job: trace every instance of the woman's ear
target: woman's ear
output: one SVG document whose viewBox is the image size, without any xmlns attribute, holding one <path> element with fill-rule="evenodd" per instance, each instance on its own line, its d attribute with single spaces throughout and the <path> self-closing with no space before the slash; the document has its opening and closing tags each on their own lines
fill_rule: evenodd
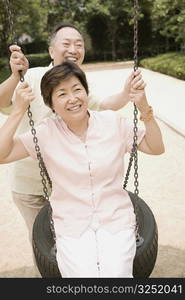
<svg viewBox="0 0 185 300">
<path fill-rule="evenodd" d="M 52 103 L 50 107 L 53 113 L 55 113 L 55 111 L 53 107 L 53 105 Z"/>
</svg>

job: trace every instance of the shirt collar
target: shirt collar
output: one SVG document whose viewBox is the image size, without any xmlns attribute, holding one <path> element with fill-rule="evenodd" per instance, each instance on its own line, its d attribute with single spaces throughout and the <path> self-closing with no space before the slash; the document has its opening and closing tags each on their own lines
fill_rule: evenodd
<svg viewBox="0 0 185 300">
<path fill-rule="evenodd" d="M 78 138 L 68 127 L 64 120 L 63 120 L 61 116 L 57 115 L 56 117 L 64 130 L 66 133 L 66 134 L 71 136 L 71 135 L 76 137 Z M 94 116 L 93 111 L 92 111 L 88 109 L 87 110 L 87 111 L 89 114 L 88 126 L 87 131 L 87 135 L 89 135 L 94 125 Z"/>
</svg>

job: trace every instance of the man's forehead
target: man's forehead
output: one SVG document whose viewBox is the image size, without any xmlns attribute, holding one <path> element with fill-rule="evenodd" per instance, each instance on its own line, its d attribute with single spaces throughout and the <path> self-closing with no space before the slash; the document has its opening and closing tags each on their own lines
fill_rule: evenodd
<svg viewBox="0 0 185 300">
<path fill-rule="evenodd" d="M 70 40 L 74 40 L 83 41 L 83 37 L 82 36 L 76 29 L 68 27 L 66 27 L 61 29 L 57 32 L 56 36 L 60 37 L 61 39 Z"/>
</svg>

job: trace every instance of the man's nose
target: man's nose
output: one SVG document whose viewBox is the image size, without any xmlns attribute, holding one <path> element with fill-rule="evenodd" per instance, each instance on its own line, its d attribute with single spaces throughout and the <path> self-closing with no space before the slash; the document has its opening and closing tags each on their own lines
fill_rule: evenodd
<svg viewBox="0 0 185 300">
<path fill-rule="evenodd" d="M 72 53 L 76 53 L 76 46 L 74 44 L 70 44 L 70 47 L 69 45 L 68 51 Z"/>
</svg>

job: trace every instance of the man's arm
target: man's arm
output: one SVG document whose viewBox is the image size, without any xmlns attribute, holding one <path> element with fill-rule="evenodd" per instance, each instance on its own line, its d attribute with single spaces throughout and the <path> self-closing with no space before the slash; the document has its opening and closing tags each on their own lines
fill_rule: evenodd
<svg viewBox="0 0 185 300">
<path fill-rule="evenodd" d="M 23 144 L 18 138 L 14 138 L 14 136 L 18 126 L 20 123 L 30 103 L 30 102 L 34 100 L 34 96 L 31 89 L 25 81 L 24 83 L 20 84 L 20 85 L 16 92 L 16 96 L 12 111 L 9 117 L 8 117 L 6 121 L 0 129 L 0 145 L 1 143 L 0 152 L 0 164 L 9 163 L 26 157 L 30 155 L 29 154 L 26 150 Z"/>
<path fill-rule="evenodd" d="M 139 70 L 135 71 L 137 72 L 132 72 L 132 73 L 127 79 L 125 83 L 124 88 L 121 92 L 108 97 L 104 99 L 100 102 L 99 109 L 101 110 L 105 110 L 109 109 L 114 110 L 118 110 L 122 108 L 130 101 L 129 96 L 131 87 L 131 83 L 133 79 L 137 89 L 143 89 L 145 86 L 145 84 L 142 78 L 141 71 Z"/>
<path fill-rule="evenodd" d="M 10 65 L 12 72 L 12 73 L 9 78 L 2 83 L 0 85 L 0 108 L 5 108 L 11 105 L 11 102 L 14 91 L 20 79 L 20 75 L 19 71 L 23 71 L 23 76 L 27 70 L 29 66 L 28 60 L 26 58 L 22 52 L 20 47 L 16 45 L 13 45 L 9 48 L 11 52 L 10 61 Z"/>
</svg>

